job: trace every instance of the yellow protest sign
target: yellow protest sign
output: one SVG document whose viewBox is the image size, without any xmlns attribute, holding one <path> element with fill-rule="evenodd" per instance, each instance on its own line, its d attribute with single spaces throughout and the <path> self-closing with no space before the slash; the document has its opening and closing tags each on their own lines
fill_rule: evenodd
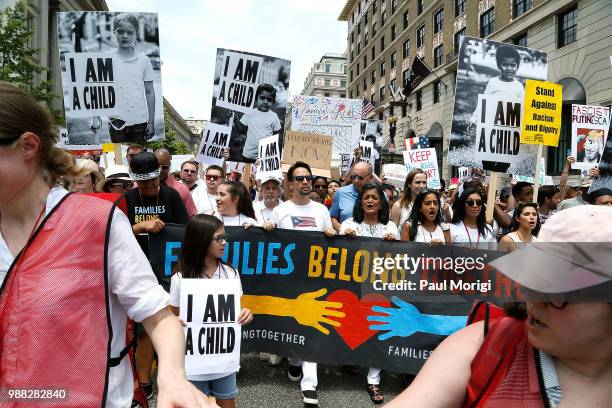
<svg viewBox="0 0 612 408">
<path fill-rule="evenodd" d="M 105 143 L 101 146 L 103 147 L 103 152 L 106 153 L 110 152 L 114 152 L 114 143 Z"/>
<path fill-rule="evenodd" d="M 524 101 L 523 121 L 520 142 L 526 144 L 540 144 L 557 147 L 559 141 L 561 126 L 562 92 L 562 86 L 558 84 L 543 81 L 531 80 L 527 79 L 526 83 Z"/>
</svg>

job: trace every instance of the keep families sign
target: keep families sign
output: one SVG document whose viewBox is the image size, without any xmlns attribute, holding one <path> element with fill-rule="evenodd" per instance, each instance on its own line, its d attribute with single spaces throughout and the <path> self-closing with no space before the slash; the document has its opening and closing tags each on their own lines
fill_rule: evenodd
<svg viewBox="0 0 612 408">
<path fill-rule="evenodd" d="M 586 170 L 598 164 L 602 156 L 611 120 L 609 107 L 599 106 L 582 105 L 574 104 L 572 107 L 572 134 L 571 155 L 577 159 L 572 165 L 572 168 Z"/>
<path fill-rule="evenodd" d="M 180 302 L 180 318 L 185 324 L 185 369 L 187 375 L 193 375 L 235 372 L 239 369 L 241 330 L 238 320 L 240 312 L 240 301 L 241 291 L 239 279 L 181 279 Z"/>
<path fill-rule="evenodd" d="M 223 162 L 223 150 L 228 147 L 232 128 L 229 126 L 221 125 L 209 122 L 203 130 L 200 144 L 196 158 L 197 161 L 205 164 L 222 166 Z"/>
<path fill-rule="evenodd" d="M 556 147 L 558 146 L 561 128 L 562 85 L 543 81 L 527 80 L 525 90 L 523 122 L 522 130 L 520 138 L 520 143 L 531 144 L 541 144 Z"/>
<path fill-rule="evenodd" d="M 224 108 L 245 113 L 250 111 L 254 106 L 256 89 L 259 81 L 260 70 L 263 64 L 263 58 L 260 56 L 234 52 L 232 51 L 225 51 L 223 55 L 221 74 L 217 99 L 217 105 Z"/>
<path fill-rule="evenodd" d="M 433 189 L 437 189 L 441 188 L 437 157 L 436 152 L 434 148 L 429 148 L 427 149 L 420 149 L 405 151 L 403 152 L 404 162 L 408 172 L 414 169 L 418 168 L 424 171 L 427 176 L 427 187 Z"/>
<path fill-rule="evenodd" d="M 280 161 L 279 139 L 278 135 L 274 135 L 260 140 L 259 145 L 259 156 L 260 163 L 256 171 L 256 178 L 262 180 L 272 177 L 279 179 L 282 179 L 282 173 Z"/>
<path fill-rule="evenodd" d="M 113 57 L 102 53 L 65 53 L 67 88 L 68 86 L 67 107 L 71 117 L 76 118 L 98 116 L 111 116 L 117 114 L 117 104 L 113 63 Z"/>
</svg>

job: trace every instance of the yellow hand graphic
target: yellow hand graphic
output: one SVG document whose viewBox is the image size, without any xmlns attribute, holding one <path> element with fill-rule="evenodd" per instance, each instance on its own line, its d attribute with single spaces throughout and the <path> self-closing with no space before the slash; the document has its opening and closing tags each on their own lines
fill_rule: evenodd
<svg viewBox="0 0 612 408">
<path fill-rule="evenodd" d="M 335 327 L 340 327 L 341 323 L 337 321 L 329 319 L 325 316 L 338 317 L 344 317 L 345 313 L 335 309 L 339 309 L 343 306 L 341 302 L 330 302 L 316 299 L 327 294 L 327 289 L 323 288 L 315 292 L 310 292 L 301 294 L 295 299 L 294 312 L 293 317 L 302 325 L 313 327 L 328 336 L 330 330 L 320 324 L 325 323 Z"/>
</svg>

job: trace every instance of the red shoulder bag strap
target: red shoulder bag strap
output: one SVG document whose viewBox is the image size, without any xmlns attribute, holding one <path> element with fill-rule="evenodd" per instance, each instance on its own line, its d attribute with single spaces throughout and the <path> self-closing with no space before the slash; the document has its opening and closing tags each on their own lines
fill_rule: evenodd
<svg viewBox="0 0 612 408">
<path fill-rule="evenodd" d="M 471 365 L 471 376 L 468 384 L 466 396 L 463 406 L 464 408 L 481 406 L 480 403 L 487 400 L 497 387 L 506 374 L 514 358 L 517 346 L 524 339 L 524 321 L 510 317 L 503 317 L 492 323 L 484 340 Z"/>
</svg>

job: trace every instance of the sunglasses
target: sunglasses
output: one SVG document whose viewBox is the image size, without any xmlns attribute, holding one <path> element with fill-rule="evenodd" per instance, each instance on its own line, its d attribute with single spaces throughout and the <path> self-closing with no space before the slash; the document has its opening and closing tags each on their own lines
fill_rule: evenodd
<svg viewBox="0 0 612 408">
<path fill-rule="evenodd" d="M 220 244 L 224 241 L 228 242 L 227 241 L 229 240 L 229 236 L 226 232 L 225 234 L 222 234 L 214 236 L 213 239 L 216 242 Z"/>
<path fill-rule="evenodd" d="M 197 170 L 182 169 L 184 170 L 181 170 L 185 173 L 190 174 L 197 174 Z"/>
<path fill-rule="evenodd" d="M 206 180 L 213 181 L 217 181 L 221 179 L 221 176 L 219 175 L 206 175 Z"/>
<path fill-rule="evenodd" d="M 305 180 L 309 181 L 309 182 L 313 180 L 313 176 L 312 175 L 308 175 L 306 176 L 294 176 L 294 180 L 298 182 L 302 182 Z"/>
<path fill-rule="evenodd" d="M 466 202 L 467 206 L 474 207 L 478 207 L 482 206 L 483 201 L 479 199 L 474 200 L 472 199 L 467 199 Z"/>
<path fill-rule="evenodd" d="M 351 178 L 351 180 L 356 180 L 356 179 L 360 181 L 366 180 L 365 179 L 365 177 L 360 175 L 359 175 L 354 174 L 350 176 Z"/>
<path fill-rule="evenodd" d="M 6 138 L 0 138 L 0 144 L 1 146 L 5 146 L 9 145 L 13 143 L 21 137 L 21 135 L 17 135 L 19 136 L 15 136 Z"/>
</svg>

